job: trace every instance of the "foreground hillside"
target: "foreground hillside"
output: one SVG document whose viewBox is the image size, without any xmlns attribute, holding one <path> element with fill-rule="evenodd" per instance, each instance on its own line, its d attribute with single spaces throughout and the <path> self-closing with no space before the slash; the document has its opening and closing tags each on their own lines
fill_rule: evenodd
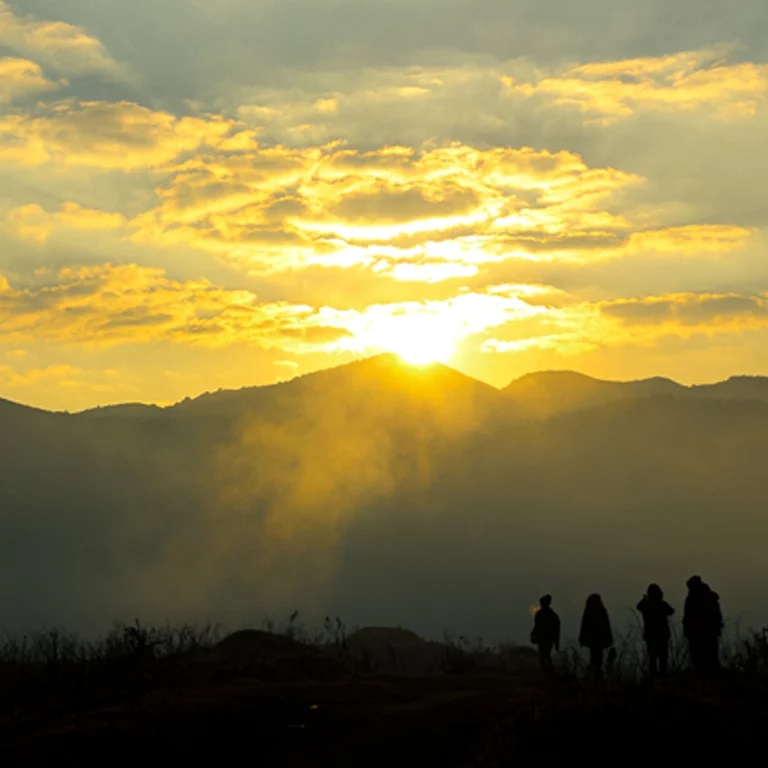
<svg viewBox="0 0 768 768">
<path fill-rule="evenodd" d="M 49 413 L 0 402 L 0 602 L 6 631 L 56 625 L 87 633 L 102 631 L 123 614 L 158 622 L 212 619 L 234 625 L 297 609 L 313 623 L 335 614 L 354 624 L 402 623 L 438 639 L 448 626 L 461 633 L 524 640 L 529 633 L 529 608 L 545 591 L 553 594 L 567 633 L 575 634 L 586 594 L 600 591 L 617 625 L 633 621 L 632 609 L 650 581 L 659 582 L 680 616 L 687 577 L 699 572 L 719 593 L 730 626 L 760 626 L 768 620 L 763 594 L 768 572 L 764 551 L 768 412 L 764 379 L 734 380 L 708 388 L 687 389 L 663 380 L 620 384 L 566 374 L 542 374 L 498 391 L 443 366 L 409 367 L 386 355 L 269 387 L 215 393 L 165 409 L 132 405 L 76 414 Z"/>
<path fill-rule="evenodd" d="M 247 630 L 216 640 L 185 631 L 164 638 L 165 646 L 150 652 L 153 634 L 128 628 L 122 643 L 119 634 L 87 652 L 60 636 L 58 646 L 38 644 L 36 661 L 24 650 L 5 648 L 0 673 L 0 734 L 5 765 L 44 765 L 70 757 L 84 765 L 108 760 L 119 765 L 141 761 L 237 759 L 245 752 L 255 763 L 273 766 L 310 766 L 415 764 L 461 768 L 488 766 L 551 766 L 588 759 L 591 766 L 644 765 L 662 760 L 683 763 L 742 760 L 761 745 L 762 726 L 768 713 L 768 689 L 764 684 L 765 643 L 752 644 L 757 666 L 735 664 L 710 681 L 693 680 L 683 671 L 675 671 L 667 682 L 654 684 L 629 682 L 620 668 L 599 684 L 583 679 L 566 663 L 554 677 L 542 678 L 531 648 L 470 649 L 444 645 L 442 667 L 428 674 L 409 673 L 405 668 L 423 642 L 407 630 L 370 628 L 346 637 L 337 634 L 328 642 L 302 640 L 261 630 Z M 401 668 L 384 672 L 374 660 L 377 645 L 364 642 L 383 639 Z"/>
</svg>

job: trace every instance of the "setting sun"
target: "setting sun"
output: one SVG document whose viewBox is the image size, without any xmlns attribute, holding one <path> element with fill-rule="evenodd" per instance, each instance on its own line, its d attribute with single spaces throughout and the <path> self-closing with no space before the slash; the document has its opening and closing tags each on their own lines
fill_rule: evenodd
<svg viewBox="0 0 768 768">
<path fill-rule="evenodd" d="M 451 358 L 455 350 L 454 344 L 451 340 L 443 338 L 437 338 L 427 335 L 406 336 L 396 339 L 389 345 L 391 351 L 399 355 L 404 361 L 414 365 L 423 365 L 435 362 L 445 362 Z"/>
<path fill-rule="evenodd" d="M 376 316 L 367 319 L 363 326 L 353 329 L 354 341 L 352 345 L 356 351 L 381 351 L 394 353 L 407 363 L 415 365 L 424 365 L 435 362 L 449 362 L 455 352 L 457 342 L 461 335 L 446 318 L 436 313 L 425 313 L 403 312 L 394 315 Z"/>
<path fill-rule="evenodd" d="M 416 365 L 423 365 L 435 362 L 448 362 L 455 352 L 455 338 L 449 327 L 436 316 L 398 316 L 391 318 L 378 329 L 376 344 L 384 350 L 398 354 L 406 362 Z"/>
</svg>

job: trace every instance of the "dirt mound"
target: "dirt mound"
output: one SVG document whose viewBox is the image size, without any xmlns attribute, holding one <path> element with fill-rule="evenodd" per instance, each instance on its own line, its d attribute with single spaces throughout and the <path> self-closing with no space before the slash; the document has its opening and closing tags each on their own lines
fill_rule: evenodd
<svg viewBox="0 0 768 768">
<path fill-rule="evenodd" d="M 447 649 L 441 644 L 425 640 L 412 631 L 403 628 L 367 627 L 355 632 L 347 638 L 347 646 L 350 651 L 361 659 L 373 671 L 382 673 L 418 677 L 436 676 L 443 673 L 447 656 Z"/>
<path fill-rule="evenodd" d="M 272 681 L 337 679 L 345 674 L 347 670 L 339 661 L 313 647 L 289 637 L 259 630 L 246 629 L 238 631 L 226 637 L 215 646 L 213 656 L 221 666 L 234 667 L 249 675 Z"/>
<path fill-rule="evenodd" d="M 296 640 L 289 637 L 255 629 L 245 629 L 230 634 L 215 645 L 215 649 L 218 655 L 234 661 L 246 661 L 257 657 L 262 659 L 280 657 L 288 655 L 302 656 L 310 653 L 312 649 Z"/>
</svg>

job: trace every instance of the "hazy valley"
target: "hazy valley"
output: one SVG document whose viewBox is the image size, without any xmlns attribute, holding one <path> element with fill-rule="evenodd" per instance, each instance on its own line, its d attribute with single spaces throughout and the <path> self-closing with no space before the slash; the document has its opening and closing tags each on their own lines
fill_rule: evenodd
<svg viewBox="0 0 768 768">
<path fill-rule="evenodd" d="M 166 408 L 130 405 L 72 414 L 45 412 L 0 400 L 0 507 L 3 535 L 0 545 L 2 629 L 11 632 L 55 625 L 86 632 L 104 630 L 116 620 L 220 621 L 234 627 L 299 610 L 303 622 L 320 624 L 327 614 L 355 625 L 402 624 L 430 637 L 449 632 L 527 642 L 531 607 L 543 592 L 552 593 L 568 634 L 573 636 L 586 594 L 600 591 L 616 624 L 626 622 L 649 580 L 659 582 L 681 615 L 686 577 L 699 572 L 720 594 L 726 619 L 755 627 L 768 621 L 764 598 L 768 567 L 764 554 L 768 411 L 768 378 L 737 377 L 712 386 L 683 387 L 663 378 L 617 384 L 561 372 L 528 375 L 499 391 L 443 366 L 411 367 L 388 354 L 271 386 L 213 393 Z"/>
</svg>

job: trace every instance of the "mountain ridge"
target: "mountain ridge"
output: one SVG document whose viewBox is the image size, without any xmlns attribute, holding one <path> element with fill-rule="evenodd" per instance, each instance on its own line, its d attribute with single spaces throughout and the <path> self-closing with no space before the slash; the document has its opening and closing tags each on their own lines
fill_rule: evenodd
<svg viewBox="0 0 768 768">
<path fill-rule="evenodd" d="M 290 379 L 266 384 L 211 390 L 165 405 L 138 401 L 110 403 L 76 411 L 46 409 L 0 397 L 0 410 L 12 406 L 48 413 L 95 416 L 121 416 L 158 414 L 195 407 L 217 399 L 221 401 L 258 396 L 263 393 L 307 386 L 342 375 L 365 376 L 380 374 L 399 376 L 401 381 L 422 382 L 431 380 L 434 384 L 459 383 L 484 391 L 489 396 L 499 393 L 509 401 L 525 396 L 540 399 L 563 393 L 563 389 L 580 393 L 557 407 L 540 407 L 537 412 L 558 412 L 571 407 L 583 407 L 603 401 L 608 394 L 630 396 L 706 394 L 768 401 L 768 375 L 734 374 L 720 381 L 685 385 L 660 375 L 644 378 L 619 380 L 603 379 L 570 369 L 544 369 L 523 374 L 501 387 L 491 385 L 446 364 L 434 363 L 417 366 L 404 362 L 394 352 L 381 354 L 298 375 Z M 559 387 L 561 392 L 552 392 Z"/>
</svg>

